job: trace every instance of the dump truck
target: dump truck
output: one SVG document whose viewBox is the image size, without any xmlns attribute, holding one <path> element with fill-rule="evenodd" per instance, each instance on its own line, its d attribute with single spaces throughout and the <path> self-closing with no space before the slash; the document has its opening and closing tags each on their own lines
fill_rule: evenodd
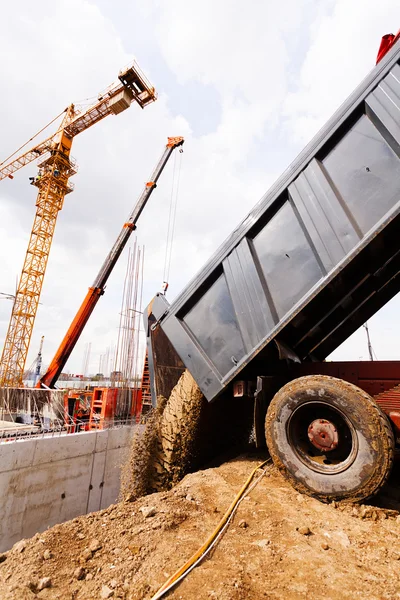
<svg viewBox="0 0 400 600">
<path fill-rule="evenodd" d="M 400 290 L 400 41 L 380 56 L 376 66 L 173 302 L 169 304 L 163 294 L 158 294 L 147 308 L 145 319 L 153 407 L 159 412 L 156 450 L 154 454 L 155 472 L 171 482 L 175 473 L 199 461 L 217 440 L 231 444 L 233 439 L 249 435 L 249 420 L 257 446 L 266 446 L 275 465 L 296 489 L 324 501 L 360 502 L 376 494 L 384 486 L 392 467 L 396 443 L 400 441 L 400 362 L 383 361 L 336 363 L 325 359 Z"/>
</svg>

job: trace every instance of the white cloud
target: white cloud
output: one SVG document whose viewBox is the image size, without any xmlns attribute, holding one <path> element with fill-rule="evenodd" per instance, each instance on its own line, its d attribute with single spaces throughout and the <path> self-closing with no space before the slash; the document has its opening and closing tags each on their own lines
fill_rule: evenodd
<svg viewBox="0 0 400 600">
<path fill-rule="evenodd" d="M 381 37 L 387 33 L 396 32 L 400 22 L 400 4 L 392 0 L 383 0 L 379 2 L 360 0 L 337 0 L 332 6 L 332 10 L 323 15 L 319 14 L 311 30 L 311 41 L 294 90 L 287 97 L 284 106 L 284 114 L 288 121 L 288 130 L 296 135 L 300 142 L 307 143 L 360 82 L 372 69 L 375 63 Z"/>
</svg>

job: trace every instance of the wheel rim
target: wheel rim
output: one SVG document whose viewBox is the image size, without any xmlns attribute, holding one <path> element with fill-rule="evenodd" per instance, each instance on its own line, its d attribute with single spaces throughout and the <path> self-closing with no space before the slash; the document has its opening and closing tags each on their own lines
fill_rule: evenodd
<svg viewBox="0 0 400 600">
<path fill-rule="evenodd" d="M 295 409 L 291 415 L 287 425 L 287 434 L 289 443 L 299 460 L 313 471 L 328 474 L 334 474 L 344 471 L 354 462 L 358 449 L 358 441 L 355 427 L 345 414 L 337 408 L 323 402 L 304 402 Z"/>
</svg>

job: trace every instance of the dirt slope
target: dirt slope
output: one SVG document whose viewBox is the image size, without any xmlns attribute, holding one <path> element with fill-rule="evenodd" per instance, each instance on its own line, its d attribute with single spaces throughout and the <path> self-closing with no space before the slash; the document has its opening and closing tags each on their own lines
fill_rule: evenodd
<svg viewBox="0 0 400 600">
<path fill-rule="evenodd" d="M 400 518 L 395 508 L 399 506 L 400 490 L 393 487 L 389 497 L 378 500 L 385 509 L 374 506 L 340 507 L 322 504 L 293 490 L 271 466 L 268 473 L 241 504 L 232 524 L 212 554 L 183 581 L 167 598 L 197 600 L 215 598 L 219 600 L 260 599 L 299 599 L 315 597 L 332 600 L 346 599 L 393 600 L 400 597 Z M 0 596 L 1 600 L 50 599 L 80 599 L 123 598 L 127 600 L 149 599 L 158 588 L 207 538 L 260 458 L 241 457 L 217 467 L 189 475 L 171 491 L 151 495 L 131 503 L 121 503 L 102 511 L 56 526 L 16 546 L 0 559 Z M 392 477 L 392 485 L 398 477 L 398 469 Z M 38 592 L 38 585 L 51 585 Z"/>
</svg>

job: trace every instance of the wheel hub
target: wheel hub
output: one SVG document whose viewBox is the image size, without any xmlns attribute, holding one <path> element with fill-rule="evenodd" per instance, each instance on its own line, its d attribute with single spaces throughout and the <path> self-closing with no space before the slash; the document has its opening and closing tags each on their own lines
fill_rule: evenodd
<svg viewBox="0 0 400 600">
<path fill-rule="evenodd" d="M 337 448 L 339 440 L 338 432 L 334 424 L 327 420 L 323 419 L 316 419 L 308 426 L 308 437 L 310 441 L 318 450 L 325 451 L 331 451 Z"/>
</svg>

